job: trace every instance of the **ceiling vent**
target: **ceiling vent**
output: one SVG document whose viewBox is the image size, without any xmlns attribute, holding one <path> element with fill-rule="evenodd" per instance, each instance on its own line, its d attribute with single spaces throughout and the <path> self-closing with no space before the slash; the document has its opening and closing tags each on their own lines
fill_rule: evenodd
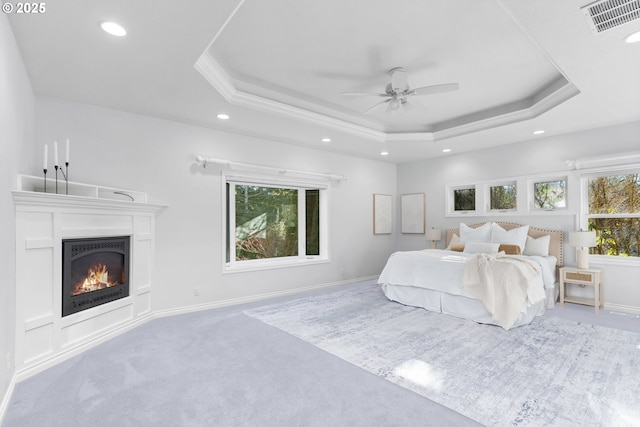
<svg viewBox="0 0 640 427">
<path fill-rule="evenodd" d="M 581 8 L 581 9 L 586 16 L 589 24 L 593 32 L 597 34 L 624 24 L 630 22 L 640 19 L 640 0 L 601 0 Z"/>
</svg>

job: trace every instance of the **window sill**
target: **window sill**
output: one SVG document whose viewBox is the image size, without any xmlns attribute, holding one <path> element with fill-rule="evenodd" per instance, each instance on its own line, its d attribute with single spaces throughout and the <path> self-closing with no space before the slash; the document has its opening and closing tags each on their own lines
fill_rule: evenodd
<svg viewBox="0 0 640 427">
<path fill-rule="evenodd" d="M 636 267 L 640 267 L 640 257 L 609 256 L 603 255 L 589 255 L 589 263 L 597 265 L 610 265 L 621 266 Z"/>
<path fill-rule="evenodd" d="M 238 264 L 231 265 L 226 263 L 223 268 L 223 274 L 230 274 L 246 272 L 259 271 L 284 268 L 296 267 L 328 263 L 329 259 L 325 257 L 316 257 L 312 258 L 299 259 L 301 258 L 278 260 L 270 260 L 250 262 L 245 262 Z"/>
</svg>

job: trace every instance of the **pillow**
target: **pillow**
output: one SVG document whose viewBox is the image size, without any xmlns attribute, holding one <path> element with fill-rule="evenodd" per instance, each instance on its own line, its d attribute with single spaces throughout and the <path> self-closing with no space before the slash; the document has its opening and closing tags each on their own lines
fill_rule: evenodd
<svg viewBox="0 0 640 427">
<path fill-rule="evenodd" d="M 480 253 L 493 254 L 497 254 L 500 244 L 498 243 L 479 242 L 469 241 L 471 242 L 466 242 L 464 248 L 463 252 L 468 253 Z"/>
<path fill-rule="evenodd" d="M 516 245 L 520 247 L 520 253 L 524 252 L 524 248 L 527 240 L 527 234 L 529 230 L 529 225 L 524 226 L 512 229 L 507 231 L 498 224 L 493 222 L 491 225 L 491 231 L 490 242 L 495 243 Z"/>
<path fill-rule="evenodd" d="M 449 244 L 446 249 L 453 250 L 451 249 L 453 245 L 460 244 L 460 240 L 458 235 L 454 233 Z"/>
<path fill-rule="evenodd" d="M 491 234 L 491 223 L 486 223 L 476 228 L 472 228 L 468 226 L 464 223 L 461 223 L 459 228 L 460 232 L 460 242 L 465 243 L 470 241 L 479 242 L 489 243 Z"/>
<path fill-rule="evenodd" d="M 527 238 L 523 254 L 529 256 L 549 256 L 550 235 L 546 235 L 538 238 L 532 238 L 531 236 L 527 236 Z"/>
<path fill-rule="evenodd" d="M 450 245 L 450 250 L 459 252 L 463 252 L 465 248 L 465 244 L 463 243 L 458 243 Z"/>
<path fill-rule="evenodd" d="M 498 251 L 501 252 L 505 252 L 505 254 L 510 255 L 520 255 L 521 253 L 520 247 L 518 245 L 504 244 L 500 244 Z"/>
</svg>

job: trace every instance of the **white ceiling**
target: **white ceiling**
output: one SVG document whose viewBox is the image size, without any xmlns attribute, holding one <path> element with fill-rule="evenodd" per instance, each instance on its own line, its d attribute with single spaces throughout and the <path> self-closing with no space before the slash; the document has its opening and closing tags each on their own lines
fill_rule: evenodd
<svg viewBox="0 0 640 427">
<path fill-rule="evenodd" d="M 581 8 L 592 0 L 348 0 L 268 0 L 203 0 L 183 2 L 160 0 L 61 0 L 46 3 L 46 12 L 39 15 L 8 15 L 36 94 L 56 97 L 262 137 L 267 139 L 399 163 L 442 155 L 443 147 L 458 152 L 533 139 L 532 130 L 543 129 L 551 135 L 640 120 L 640 43 L 626 44 L 622 39 L 640 29 L 640 19 L 594 35 Z M 460 83 L 460 90 L 411 98 L 412 110 L 387 113 L 382 105 L 365 115 L 361 113 L 382 99 L 375 97 L 345 97 L 342 92 L 384 92 L 393 67 L 405 67 L 411 88 L 446 83 Z M 103 33 L 98 24 L 106 20 L 118 21 L 129 31 L 122 39 Z M 215 114 L 227 112 L 232 119 L 220 122 Z"/>
</svg>

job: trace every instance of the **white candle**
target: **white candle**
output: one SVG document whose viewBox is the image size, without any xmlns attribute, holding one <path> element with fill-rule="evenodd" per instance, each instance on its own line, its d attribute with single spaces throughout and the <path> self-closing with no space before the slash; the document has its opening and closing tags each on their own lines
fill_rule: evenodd
<svg viewBox="0 0 640 427">
<path fill-rule="evenodd" d="M 69 140 L 67 137 L 66 144 L 66 152 L 65 161 L 67 165 L 69 162 L 69 148 L 70 142 L 69 144 Z"/>
<path fill-rule="evenodd" d="M 57 141 L 54 141 L 54 166 L 58 166 L 59 165 L 58 160 L 58 146 Z"/>
<path fill-rule="evenodd" d="M 46 143 L 44 146 L 44 164 L 43 169 L 47 170 L 48 158 L 48 146 Z"/>
</svg>

